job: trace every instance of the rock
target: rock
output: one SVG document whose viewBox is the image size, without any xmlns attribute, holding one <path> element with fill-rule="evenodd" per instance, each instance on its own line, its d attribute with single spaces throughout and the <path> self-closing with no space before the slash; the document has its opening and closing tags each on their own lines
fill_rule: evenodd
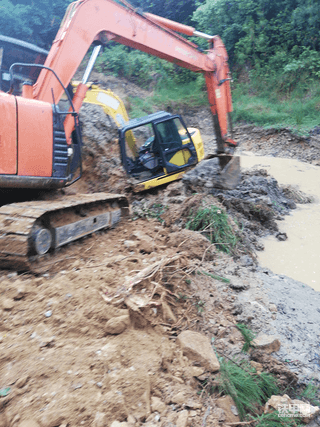
<svg viewBox="0 0 320 427">
<path fill-rule="evenodd" d="M 24 387 L 27 382 L 29 378 L 29 376 L 27 375 L 23 377 L 22 377 L 17 380 L 16 385 L 19 389 L 20 388 Z"/>
<path fill-rule="evenodd" d="M 125 240 L 124 242 L 124 246 L 128 248 L 135 248 L 137 246 L 137 242 L 130 240 Z"/>
<path fill-rule="evenodd" d="M 26 294 L 26 288 L 24 284 L 23 283 L 19 283 L 17 287 L 15 289 L 15 295 L 13 297 L 14 300 L 19 300 L 23 298 Z"/>
<path fill-rule="evenodd" d="M 189 414 L 187 410 L 182 410 L 178 415 L 178 417 L 176 421 L 176 427 L 186 427 L 188 422 L 188 416 Z"/>
<path fill-rule="evenodd" d="M 102 413 L 98 411 L 95 416 L 94 420 L 93 421 L 93 427 L 105 427 L 107 424 L 107 417 L 105 413 Z"/>
<path fill-rule="evenodd" d="M 242 290 L 246 290 L 250 288 L 250 282 L 243 278 L 237 278 L 233 276 L 232 275 L 232 279 L 230 279 L 229 285 L 232 289 L 240 291 Z"/>
<path fill-rule="evenodd" d="M 286 233 L 282 233 L 280 232 L 276 234 L 276 238 L 280 241 L 284 241 L 287 240 L 287 235 Z"/>
<path fill-rule="evenodd" d="M 312 405 L 302 401 L 295 399 L 291 400 L 291 405 L 298 410 L 299 415 L 304 423 L 308 423 L 317 416 L 318 416 L 320 412 L 320 408 L 317 406 L 312 406 Z"/>
<path fill-rule="evenodd" d="M 277 308 L 276 304 L 270 303 L 269 306 L 269 311 L 272 312 L 277 312 Z"/>
<path fill-rule="evenodd" d="M 235 403 L 231 397 L 229 396 L 225 396 L 218 399 L 217 399 L 215 403 L 217 407 L 223 410 L 224 414 L 224 421 L 226 424 L 239 422 L 240 420 L 238 416 L 237 409 Z"/>
<path fill-rule="evenodd" d="M 173 403 L 180 404 L 184 404 L 186 401 L 186 396 L 184 392 L 182 391 L 172 396 L 170 401 Z"/>
<path fill-rule="evenodd" d="M 12 310 L 14 306 L 14 302 L 13 300 L 8 298 L 4 298 L 2 301 L 2 308 L 7 311 L 11 311 Z"/>
<path fill-rule="evenodd" d="M 262 364 L 258 362 L 252 361 L 250 361 L 251 366 L 256 369 L 256 370 L 258 374 L 262 372 L 263 368 Z"/>
<path fill-rule="evenodd" d="M 252 341 L 253 346 L 264 351 L 269 354 L 275 352 L 279 351 L 281 344 L 279 340 L 274 336 L 270 336 L 263 334 L 261 334 Z"/>
<path fill-rule="evenodd" d="M 133 427 L 135 425 L 136 421 L 135 417 L 134 417 L 131 415 L 129 415 L 127 419 L 127 421 L 130 427 L 132 426 Z"/>
<path fill-rule="evenodd" d="M 176 343 L 180 346 L 182 350 L 184 355 L 188 357 L 189 360 L 195 361 L 199 363 L 204 367 L 210 371 L 215 372 L 220 369 L 220 365 L 216 356 L 211 346 L 209 339 L 203 335 L 197 332 L 189 331 L 183 331 L 177 338 Z"/>
<path fill-rule="evenodd" d="M 126 422 L 124 422 L 114 421 L 111 425 L 110 427 L 130 427 L 128 423 Z"/>
<path fill-rule="evenodd" d="M 267 402 L 264 409 L 264 413 L 267 414 L 273 412 L 274 410 L 278 410 L 278 407 L 284 405 L 289 405 L 289 404 L 291 400 L 289 396 L 287 395 L 280 396 L 276 395 L 273 395 Z"/>
<path fill-rule="evenodd" d="M 149 241 L 145 239 L 141 239 L 140 243 L 139 244 L 139 248 L 140 252 L 144 252 L 149 254 L 153 252 L 154 248 L 152 242 Z"/>
<path fill-rule="evenodd" d="M 297 400 L 296 399 L 292 400 L 288 395 L 278 396 L 273 395 L 267 402 L 265 406 L 264 412 L 265 414 L 270 413 L 276 410 L 279 412 L 279 417 L 287 415 L 294 414 L 305 423 L 309 423 L 312 419 L 319 415 L 320 411 L 320 408 L 316 406 L 313 406 L 303 401 Z"/>
<path fill-rule="evenodd" d="M 45 317 L 48 318 L 52 316 L 52 312 L 53 311 L 49 310 L 45 313 Z"/>
<path fill-rule="evenodd" d="M 166 406 L 164 402 L 159 398 L 155 396 L 152 396 L 151 399 L 151 408 L 152 412 L 158 412 L 161 414 L 166 410 Z"/>
<path fill-rule="evenodd" d="M 106 334 L 111 334 L 115 335 L 120 334 L 129 326 L 130 322 L 130 317 L 127 315 L 123 315 L 125 316 L 114 317 L 107 321 L 104 329 Z"/>
<path fill-rule="evenodd" d="M 40 427 L 38 423 L 34 420 L 24 420 L 26 421 L 22 421 L 18 426 L 19 427 Z"/>
<path fill-rule="evenodd" d="M 198 377 L 199 377 L 204 373 L 204 369 L 200 367 L 193 366 L 190 368 L 190 372 L 191 376 Z"/>
</svg>

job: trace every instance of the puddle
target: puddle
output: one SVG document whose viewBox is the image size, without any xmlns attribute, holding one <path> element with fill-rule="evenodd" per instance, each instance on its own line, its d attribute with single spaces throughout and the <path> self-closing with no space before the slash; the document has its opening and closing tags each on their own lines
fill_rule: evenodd
<svg viewBox="0 0 320 427">
<path fill-rule="evenodd" d="M 284 217 L 284 221 L 278 221 L 279 231 L 287 233 L 288 239 L 284 241 L 278 241 L 273 235 L 261 240 L 266 250 L 257 253 L 260 265 L 271 269 L 275 274 L 282 274 L 307 284 L 320 292 L 320 171 L 320 167 L 297 161 L 298 160 L 255 156 L 250 152 L 241 154 L 241 168 L 259 167 L 263 168 L 278 181 L 279 185 L 291 185 L 308 195 L 313 197 L 314 202 L 310 204 L 298 204 L 296 209 L 291 211 L 291 214 Z"/>
</svg>

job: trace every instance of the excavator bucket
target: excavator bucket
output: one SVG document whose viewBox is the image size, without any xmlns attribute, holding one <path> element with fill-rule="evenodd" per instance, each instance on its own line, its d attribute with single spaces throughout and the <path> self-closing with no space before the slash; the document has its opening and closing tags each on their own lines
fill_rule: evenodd
<svg viewBox="0 0 320 427">
<path fill-rule="evenodd" d="M 241 174 L 240 169 L 240 157 L 227 154 L 210 154 L 205 157 L 205 161 L 206 160 L 217 158 L 219 161 L 220 170 L 216 173 L 214 177 L 211 177 L 215 188 L 219 188 L 227 190 L 231 190 L 236 188 L 240 181 Z"/>
</svg>

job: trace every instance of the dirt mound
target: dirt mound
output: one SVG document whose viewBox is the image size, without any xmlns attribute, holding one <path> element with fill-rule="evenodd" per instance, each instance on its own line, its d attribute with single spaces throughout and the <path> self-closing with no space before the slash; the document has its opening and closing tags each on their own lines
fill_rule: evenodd
<svg viewBox="0 0 320 427">
<path fill-rule="evenodd" d="M 248 151 L 257 153 L 262 156 L 266 155 L 269 156 L 285 158 L 292 158 L 311 163 L 315 165 L 320 165 L 320 140 L 317 127 L 311 132 L 310 137 L 304 137 L 293 134 L 292 132 L 286 129 L 274 130 L 276 129 L 265 129 L 253 126 L 254 125 L 244 125 L 236 127 L 235 131 L 235 139 L 240 143 L 239 152 Z"/>
<path fill-rule="evenodd" d="M 206 246 L 210 246 L 206 239 L 194 232 L 171 234 L 154 220 L 148 222 L 142 220 L 120 225 L 117 229 L 85 239 L 72 247 L 72 255 L 52 273 L 40 277 L 2 273 L 0 282 L 1 302 L 1 330 L 0 370 L 1 384 L 6 390 L 0 400 L 4 426 L 18 426 L 21 421 L 31 421 L 45 427 L 66 424 L 73 426 L 83 425 L 110 426 L 113 421 L 133 421 L 133 425 L 150 425 L 161 418 L 163 425 L 169 425 L 180 417 L 192 417 L 193 426 L 200 426 L 204 410 L 197 392 L 201 383 L 195 378 L 207 370 L 186 357 L 173 339 L 184 329 L 200 330 L 198 321 L 202 319 L 201 302 L 194 294 L 196 283 L 209 283 L 213 278 L 204 275 L 198 280 L 195 273 L 200 266 Z M 211 294 L 218 297 L 211 283 Z M 216 416 L 212 411 L 213 424 Z M 223 304 L 224 298 L 218 300 Z"/>
</svg>

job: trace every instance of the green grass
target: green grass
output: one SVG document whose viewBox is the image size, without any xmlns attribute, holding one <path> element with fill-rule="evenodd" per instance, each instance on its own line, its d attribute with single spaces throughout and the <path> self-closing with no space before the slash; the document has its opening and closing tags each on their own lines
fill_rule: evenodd
<svg viewBox="0 0 320 427">
<path fill-rule="evenodd" d="M 299 397 L 304 398 L 308 401 L 313 405 L 318 406 L 320 406 L 320 391 L 319 386 L 318 386 L 312 381 L 310 381 L 307 385 Z"/>
<path fill-rule="evenodd" d="M 320 82 L 311 82 L 308 87 L 300 85 L 291 91 L 283 91 L 280 87 L 276 88 L 272 85 L 272 81 L 257 79 L 246 83 L 235 83 L 232 88 L 233 108 L 232 118 L 235 124 L 240 122 L 251 123 L 257 126 L 279 129 L 288 128 L 298 135 L 308 135 L 311 129 L 320 124 Z M 183 84 L 172 83 L 169 79 L 161 81 L 156 87 L 151 95 L 145 98 L 137 97 L 129 98 L 130 103 L 129 112 L 130 118 L 139 117 L 162 109 L 171 110 L 175 113 L 179 112 L 179 109 L 192 106 L 193 107 L 208 106 L 207 94 L 205 89 L 203 77 L 199 75 L 196 81 Z"/>
<path fill-rule="evenodd" d="M 214 243 L 217 249 L 221 251 L 229 254 L 233 253 L 239 240 L 239 238 L 230 224 L 227 213 L 223 210 L 217 207 L 212 205 L 213 206 L 200 208 L 195 212 L 190 212 L 188 220 L 186 224 L 186 228 L 195 231 L 199 231 L 209 239 L 211 243 Z"/>
<path fill-rule="evenodd" d="M 241 333 L 245 341 L 245 343 L 242 348 L 243 353 L 248 351 L 250 347 L 253 347 L 252 342 L 253 339 L 254 341 L 255 335 L 245 324 L 238 323 L 236 326 Z"/>
<path fill-rule="evenodd" d="M 200 74 L 196 81 L 183 84 L 172 84 L 169 80 L 164 83 L 163 82 L 158 85 L 152 94 L 146 98 L 136 97 L 129 97 L 129 114 L 131 118 L 136 118 L 161 110 L 171 110 L 175 113 L 178 113 L 180 108 L 191 106 L 196 107 L 208 105 L 207 96 L 206 92 L 201 89 L 203 82 L 203 78 Z"/>
<path fill-rule="evenodd" d="M 320 84 L 311 84 L 308 91 L 298 88 L 288 95 L 273 92 L 270 87 L 267 93 L 265 89 L 257 90 L 253 90 L 249 84 L 237 84 L 232 92 L 234 106 L 233 121 L 251 123 L 260 126 L 278 128 L 288 128 L 298 135 L 308 135 L 311 129 L 320 124 Z"/>
<path fill-rule="evenodd" d="M 221 358 L 219 375 L 217 379 L 219 391 L 232 397 L 238 409 L 240 419 L 243 420 L 248 413 L 254 414 L 258 414 L 260 407 L 274 394 L 278 394 L 279 390 L 276 383 L 276 379 L 272 375 L 265 373 L 259 375 L 255 374 L 255 369 L 251 367 L 249 363 L 244 361 L 235 364 L 232 360 L 227 361 L 223 358 Z"/>
</svg>

